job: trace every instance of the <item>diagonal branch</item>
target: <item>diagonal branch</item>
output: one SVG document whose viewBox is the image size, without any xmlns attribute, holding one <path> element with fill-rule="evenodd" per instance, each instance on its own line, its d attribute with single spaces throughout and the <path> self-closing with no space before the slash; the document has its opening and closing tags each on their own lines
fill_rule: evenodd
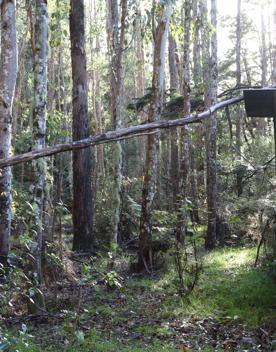
<svg viewBox="0 0 276 352">
<path fill-rule="evenodd" d="M 200 122 L 208 118 L 217 111 L 231 105 L 239 103 L 244 99 L 242 95 L 216 104 L 210 107 L 210 109 L 196 115 L 190 115 L 183 118 L 172 120 L 160 120 L 145 124 L 123 128 L 115 131 L 109 131 L 105 133 L 89 137 L 85 139 L 64 144 L 60 144 L 38 150 L 34 150 L 9 158 L 0 160 L 0 169 L 5 167 L 12 166 L 22 163 L 64 152 L 86 148 L 100 144 L 112 142 L 126 138 L 138 136 L 146 132 L 155 130 L 176 127 L 180 127 L 189 124 Z"/>
</svg>

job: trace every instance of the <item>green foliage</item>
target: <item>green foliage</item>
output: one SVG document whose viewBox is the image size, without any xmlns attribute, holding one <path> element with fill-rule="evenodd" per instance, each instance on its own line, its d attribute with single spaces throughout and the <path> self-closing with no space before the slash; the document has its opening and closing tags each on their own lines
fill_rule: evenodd
<svg viewBox="0 0 276 352">
<path fill-rule="evenodd" d="M 164 241 L 169 240 L 173 232 L 173 227 L 175 223 L 176 217 L 176 213 L 170 212 L 163 210 L 157 210 L 157 209 L 153 211 L 153 239 L 164 239 Z M 141 207 L 132 197 L 128 196 L 128 200 L 129 204 L 130 212 L 129 216 L 135 224 L 137 229 L 139 228 L 140 216 Z"/>
<path fill-rule="evenodd" d="M 115 338 L 109 338 L 103 334 L 99 334 L 94 330 L 92 330 L 89 335 L 86 336 L 81 347 L 75 346 L 70 347 L 66 350 L 69 352 L 79 352 L 84 350 L 88 351 L 99 352 L 118 352 L 116 351 L 125 352 L 159 352 L 163 351 L 170 352 L 177 352 L 177 349 L 167 344 L 163 344 L 159 342 L 154 342 L 150 347 L 144 346 L 137 346 L 129 344 L 127 346 Z"/>
<path fill-rule="evenodd" d="M 0 351 L 3 352 L 39 352 L 42 350 L 34 343 L 33 338 L 33 337 L 28 331 L 28 327 L 24 324 L 22 324 L 21 329 L 18 331 L 10 331 L 2 330 L 0 326 Z"/>
<path fill-rule="evenodd" d="M 122 278 L 114 271 L 110 271 L 104 275 L 104 280 L 105 284 L 108 288 L 113 289 L 117 288 L 118 289 L 122 289 L 123 287 L 122 282 Z"/>
<path fill-rule="evenodd" d="M 181 244 L 177 243 L 176 244 L 172 254 L 176 276 L 176 278 L 172 283 L 176 286 L 176 291 L 182 299 L 188 299 L 189 296 L 195 288 L 198 282 L 200 273 L 202 269 L 202 265 L 198 256 L 198 251 L 197 244 L 194 238 L 189 244 L 187 240 L 184 246 L 181 246 Z"/>
<path fill-rule="evenodd" d="M 47 143 L 51 144 L 57 142 L 55 141 L 64 140 L 71 135 L 70 134 L 69 131 L 64 128 L 62 128 L 62 124 L 64 124 L 64 112 L 63 112 L 56 110 L 51 112 L 52 113 L 48 115 L 47 124 Z"/>
</svg>

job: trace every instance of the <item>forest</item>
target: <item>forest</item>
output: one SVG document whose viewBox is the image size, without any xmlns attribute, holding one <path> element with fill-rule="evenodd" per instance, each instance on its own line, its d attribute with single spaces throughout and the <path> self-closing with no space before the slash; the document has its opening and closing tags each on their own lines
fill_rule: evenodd
<svg viewBox="0 0 276 352">
<path fill-rule="evenodd" d="M 0 352 L 117 352 L 276 351 L 276 0 L 0 0 Z"/>
</svg>

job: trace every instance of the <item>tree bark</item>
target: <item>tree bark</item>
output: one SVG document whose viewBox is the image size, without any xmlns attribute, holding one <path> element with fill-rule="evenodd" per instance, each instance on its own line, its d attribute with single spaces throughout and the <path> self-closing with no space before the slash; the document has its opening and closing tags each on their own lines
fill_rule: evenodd
<svg viewBox="0 0 276 352">
<path fill-rule="evenodd" d="M 170 30 L 169 37 L 169 64 L 170 82 L 170 86 L 171 94 L 177 92 L 179 85 L 179 80 L 177 66 L 176 58 L 177 52 L 177 45 L 175 40 Z"/>
<path fill-rule="evenodd" d="M 205 245 L 206 249 L 212 249 L 215 247 L 217 238 L 217 228 L 216 224 L 217 214 L 217 182 L 216 159 L 216 148 L 217 128 L 216 115 L 215 113 L 211 115 L 206 127 L 206 148 L 207 170 L 206 178 L 207 196 L 207 202 L 208 220 L 207 231 L 205 241 Z M 205 108 L 208 109 L 211 105 L 216 103 L 217 99 L 217 32 L 216 34 L 217 26 L 217 17 L 216 0 L 211 0 L 211 23 L 213 27 L 213 31 L 211 34 L 211 53 L 209 50 L 209 44 L 210 28 L 208 28 L 207 19 L 207 4 L 206 0 L 202 0 L 203 14 L 205 18 L 204 22 L 203 37 L 202 41 L 203 43 L 203 66 L 205 86 L 204 90 Z"/>
<path fill-rule="evenodd" d="M 272 83 L 275 84 L 276 80 L 276 3 L 274 3 L 274 11 L 273 15 L 274 21 L 274 33 L 273 53 L 273 62 L 272 79 Z"/>
<path fill-rule="evenodd" d="M 71 0 L 70 23 L 71 52 L 72 68 L 73 90 L 73 140 L 75 141 L 89 137 L 88 103 L 87 92 L 87 75 L 86 64 L 85 41 L 84 10 L 84 0 Z M 81 252 L 89 252 L 93 250 L 93 217 L 92 194 L 92 174 L 91 151 L 88 149 L 73 152 L 73 223 L 74 229 L 73 250 Z"/>
<path fill-rule="evenodd" d="M 193 21 L 195 25 L 194 29 L 193 50 L 193 76 L 194 88 L 195 94 L 197 98 L 201 98 L 203 94 L 203 87 L 202 64 L 202 57 L 201 40 L 202 14 L 202 8 L 199 1 L 195 0 L 193 3 Z M 204 125 L 199 125 L 195 132 L 195 150 L 196 148 L 195 162 L 197 181 L 197 190 L 198 196 L 202 195 L 205 189 L 204 168 Z"/>
<path fill-rule="evenodd" d="M 236 157 L 238 161 L 238 166 L 236 178 L 237 182 L 237 196 L 241 196 L 243 192 L 242 175 L 239 166 L 241 163 L 241 145 L 242 117 L 242 112 L 241 107 L 237 107 L 236 130 Z M 236 83 L 237 87 L 241 86 L 241 0 L 238 0 L 237 5 L 237 17 L 236 22 L 237 20 L 236 33 Z"/>
<path fill-rule="evenodd" d="M 111 27 L 110 52 L 111 59 L 110 78 L 110 83 L 111 87 L 110 94 L 110 106 L 114 131 L 122 127 L 122 90 L 123 68 L 122 64 L 125 36 L 127 9 L 127 0 L 121 0 L 121 12 L 120 31 L 119 28 L 119 21 L 118 0 L 108 0 L 108 9 L 110 21 L 109 29 Z M 118 236 L 120 216 L 121 191 L 122 183 L 122 147 L 120 142 L 117 142 L 113 149 L 114 175 L 114 185 L 112 195 L 112 205 L 114 213 L 114 217 L 111 222 L 112 224 L 112 237 L 111 241 L 114 243 L 118 243 Z"/>
<path fill-rule="evenodd" d="M 138 270 L 146 269 L 149 272 L 152 268 L 152 254 L 151 250 L 152 230 L 152 222 L 153 202 L 155 195 L 157 168 L 157 159 L 158 137 L 157 135 L 148 135 L 147 144 L 144 181 L 143 186 L 140 225 L 138 263 Z M 163 105 L 163 104 L 166 52 L 168 37 L 169 23 L 172 4 L 170 0 L 165 5 L 161 5 L 160 13 L 157 27 L 155 31 L 154 42 L 154 59 L 153 66 L 152 89 L 152 99 L 149 114 L 148 121 L 153 122 L 160 119 Z"/>
<path fill-rule="evenodd" d="M 179 198 L 179 204 L 177 220 L 176 235 L 177 240 L 181 243 L 184 243 L 187 226 L 188 217 L 187 204 L 186 200 L 188 195 L 188 184 L 190 172 L 190 135 L 189 126 L 187 125 L 183 127 L 181 134 L 181 143 L 182 147 L 181 154 L 180 173 Z M 183 62 L 184 60 L 183 73 L 184 76 L 183 81 L 183 94 L 184 102 L 183 111 L 184 115 L 190 115 L 190 47 L 191 25 L 191 13 L 192 5 L 190 0 L 185 0 L 184 7 L 185 14 L 184 43 L 184 49 Z"/>
<path fill-rule="evenodd" d="M 12 118 L 12 108 L 16 82 L 17 70 L 17 55 L 16 32 L 16 4 L 15 0 L 10 1 L 4 0 L 0 3 L 1 19 L 1 39 L 0 74 L 0 154 L 0 159 L 9 158 L 11 154 Z M 11 187 L 12 177 L 11 170 L 9 167 L 1 170 L 0 177 L 0 264 L 6 265 L 10 242 L 11 220 Z"/>
<path fill-rule="evenodd" d="M 136 31 L 136 42 L 137 68 L 137 72 L 136 85 L 137 83 L 136 92 L 136 96 L 140 97 L 144 95 L 145 93 L 145 84 L 146 80 L 145 73 L 145 56 L 143 43 L 142 28 L 142 24 L 141 22 L 142 16 L 138 1 L 136 1 L 137 10 L 138 12 L 137 16 L 135 29 Z"/>
<path fill-rule="evenodd" d="M 46 120 L 47 81 L 47 50 L 48 28 L 48 14 L 47 1 L 43 0 L 37 0 L 35 4 L 35 14 L 36 18 L 35 27 L 35 46 L 34 69 L 34 99 L 33 122 L 33 145 L 35 149 L 40 150 L 45 148 Z M 34 222 L 33 227 L 36 234 L 36 252 L 35 254 L 37 278 L 40 283 L 42 280 L 42 264 L 43 242 L 43 213 L 44 193 L 46 174 L 46 163 L 44 159 L 40 159 L 33 163 L 34 177 L 34 190 L 33 194 L 34 206 Z"/>
<path fill-rule="evenodd" d="M 260 45 L 261 67 L 261 84 L 263 88 L 266 84 L 267 78 L 267 67 L 268 63 L 267 56 L 267 50 L 266 33 L 267 29 L 265 23 L 265 13 L 263 5 L 260 6 L 262 6 L 261 11 L 261 41 Z M 257 122 L 258 129 L 259 135 L 263 136 L 265 133 L 265 119 L 263 118 L 259 118 Z"/>
<path fill-rule="evenodd" d="M 179 192 L 179 161 L 178 138 L 178 129 L 174 128 L 170 130 L 170 180 L 172 187 L 172 209 L 175 210 L 177 209 L 177 199 Z M 179 85 L 178 72 L 177 68 L 176 55 L 177 47 L 176 42 L 171 33 L 169 33 L 169 61 L 170 83 L 170 87 L 171 93 L 177 92 Z"/>
<path fill-rule="evenodd" d="M 99 14 L 100 9 L 96 1 L 94 0 L 90 4 L 90 13 L 89 20 L 91 28 L 89 29 L 90 35 L 90 46 L 92 66 L 93 66 L 91 84 L 93 107 L 93 112 L 95 119 L 95 134 L 102 133 L 103 128 L 102 123 L 102 105 L 101 96 L 100 75 L 99 68 L 95 64 L 100 57 L 101 50 L 100 39 L 100 35 L 98 32 L 94 34 L 93 30 L 93 26 L 100 26 L 98 12 Z M 98 189 L 100 189 L 101 180 L 103 180 L 105 176 L 104 149 L 103 145 L 98 145 L 95 150 L 95 164 L 93 181 L 94 195 L 96 200 L 96 194 Z M 96 53 L 94 53 L 94 48 L 95 46 Z"/>
</svg>

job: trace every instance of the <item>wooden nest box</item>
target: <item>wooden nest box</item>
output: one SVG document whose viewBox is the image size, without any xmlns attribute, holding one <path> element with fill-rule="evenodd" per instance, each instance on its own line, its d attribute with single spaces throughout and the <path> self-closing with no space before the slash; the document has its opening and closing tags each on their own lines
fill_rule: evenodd
<svg viewBox="0 0 276 352">
<path fill-rule="evenodd" d="M 276 88 L 266 88 L 264 89 L 250 89 L 244 90 L 244 95 L 245 107 L 247 116 L 252 117 L 269 118 L 267 117 L 273 118 L 274 128 L 274 135 L 275 171 L 276 171 Z"/>
<path fill-rule="evenodd" d="M 252 117 L 258 117 L 262 118 L 269 117 L 276 117 L 276 89 L 272 88 L 268 88 L 266 89 L 250 89 L 244 90 L 244 95 L 245 107 L 247 116 Z"/>
</svg>

